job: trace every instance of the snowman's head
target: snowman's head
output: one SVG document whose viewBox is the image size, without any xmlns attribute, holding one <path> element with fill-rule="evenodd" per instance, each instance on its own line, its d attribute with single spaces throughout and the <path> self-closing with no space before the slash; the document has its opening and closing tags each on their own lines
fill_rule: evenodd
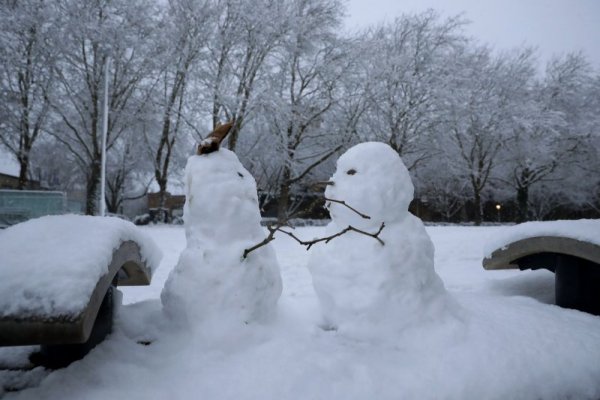
<svg viewBox="0 0 600 400">
<path fill-rule="evenodd" d="M 184 217 L 189 241 L 191 236 L 205 238 L 213 237 L 221 239 L 226 238 L 230 241 L 237 239 L 252 238 L 257 232 L 261 233 L 260 220 L 256 183 L 253 177 L 242 165 L 235 154 L 227 149 L 222 148 L 217 151 L 207 154 L 192 156 L 188 159 L 186 170 L 186 202 L 184 208 Z"/>
<path fill-rule="evenodd" d="M 414 188 L 407 169 L 398 154 L 389 146 L 383 143 L 373 142 L 359 144 L 349 149 L 338 159 L 336 171 L 330 180 L 332 184 L 328 186 L 325 192 L 325 196 L 330 199 L 341 200 L 358 211 L 371 217 L 368 221 L 343 205 L 335 203 L 330 203 L 329 208 L 332 219 L 339 225 L 350 225 L 363 228 L 379 226 L 383 222 L 389 223 L 402 218 L 407 214 L 409 205 L 413 198 Z"/>
</svg>

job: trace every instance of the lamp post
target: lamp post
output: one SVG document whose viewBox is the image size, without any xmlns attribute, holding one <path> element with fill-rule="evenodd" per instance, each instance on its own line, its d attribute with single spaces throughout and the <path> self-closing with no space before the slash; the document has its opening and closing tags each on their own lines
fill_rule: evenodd
<svg viewBox="0 0 600 400">
<path fill-rule="evenodd" d="M 500 222 L 501 220 L 501 206 L 500 204 L 496 204 L 495 209 L 496 207 L 497 213 L 497 221 Z"/>
<path fill-rule="evenodd" d="M 109 74 L 108 72 L 109 68 L 110 57 L 107 56 L 105 61 L 104 91 L 104 102 L 103 106 L 104 110 L 103 116 L 102 137 L 102 151 L 101 164 L 100 211 L 100 216 L 105 216 L 106 213 L 105 208 L 105 197 L 106 175 L 106 152 L 107 140 L 108 118 L 108 96 Z"/>
</svg>

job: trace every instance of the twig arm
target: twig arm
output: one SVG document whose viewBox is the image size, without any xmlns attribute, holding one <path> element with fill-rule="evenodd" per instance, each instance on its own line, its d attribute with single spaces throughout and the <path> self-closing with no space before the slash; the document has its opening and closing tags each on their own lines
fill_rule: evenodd
<svg viewBox="0 0 600 400">
<path fill-rule="evenodd" d="M 315 244 L 321 242 L 327 243 L 337 237 L 341 236 L 350 231 L 352 231 L 371 237 L 378 241 L 381 245 L 385 245 L 384 241 L 379 236 L 386 224 L 383 221 L 377 232 L 371 233 L 358 229 L 352 226 L 348 226 L 339 232 L 326 237 L 305 241 L 299 238 L 293 233 L 286 230 L 282 229 L 285 225 L 276 224 L 268 226 L 269 234 L 264 240 L 250 248 L 244 250 L 243 258 L 247 257 L 249 253 L 267 244 L 274 239 L 275 232 L 280 232 L 286 234 L 298 243 L 306 247 L 307 251 Z"/>
<path fill-rule="evenodd" d="M 322 242 L 328 243 L 335 238 L 341 236 L 350 231 L 353 231 L 373 238 L 377 240 L 381 245 L 385 245 L 382 239 L 379 238 L 379 235 L 385 226 L 383 221 L 380 227 L 377 232 L 371 233 L 358 229 L 352 226 L 348 226 L 339 232 L 335 234 L 326 237 L 315 239 L 308 241 L 303 241 L 297 238 L 293 233 L 289 232 L 279 229 L 279 231 L 287 234 L 295 239 L 296 241 L 305 246 L 307 246 L 308 251 L 313 245 L 317 243 Z"/>
<path fill-rule="evenodd" d="M 274 228 L 274 227 L 270 225 L 266 227 L 269 231 L 269 234 L 264 240 L 257 244 L 249 248 L 244 250 L 243 257 L 244 259 L 247 258 L 248 254 L 253 251 L 265 245 L 274 240 L 274 238 L 275 232 L 281 227 L 278 227 Z"/>
</svg>

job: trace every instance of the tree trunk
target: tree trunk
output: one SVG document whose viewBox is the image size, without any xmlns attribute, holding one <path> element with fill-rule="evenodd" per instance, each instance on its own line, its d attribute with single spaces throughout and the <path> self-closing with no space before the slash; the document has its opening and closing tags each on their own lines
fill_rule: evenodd
<svg viewBox="0 0 600 400">
<path fill-rule="evenodd" d="M 27 187 L 28 179 L 28 167 L 29 161 L 28 156 L 20 156 L 19 159 L 20 168 L 18 185 L 17 189 L 19 190 L 23 190 Z"/>
<path fill-rule="evenodd" d="M 111 213 L 118 214 L 119 209 L 122 201 L 121 194 L 123 187 L 119 176 L 116 176 L 114 183 L 107 179 L 107 186 L 108 192 L 105 199 L 107 212 Z"/>
<path fill-rule="evenodd" d="M 90 168 L 90 173 L 88 176 L 86 187 L 86 207 L 85 211 L 86 215 L 95 215 L 97 211 L 97 206 L 98 198 L 97 194 L 98 186 L 100 182 L 101 172 L 101 164 L 99 160 L 94 160 Z M 104 202 L 104 199 L 100 200 Z"/>
<path fill-rule="evenodd" d="M 522 186 L 517 189 L 517 208 L 518 206 L 517 215 L 517 220 L 516 222 L 520 223 L 525 222 L 528 218 L 528 192 L 529 186 Z"/>
<path fill-rule="evenodd" d="M 111 194 L 106 200 L 106 209 L 108 213 L 111 213 L 118 214 L 120 203 L 115 194 Z"/>
<path fill-rule="evenodd" d="M 228 149 L 232 151 L 235 151 L 237 144 L 239 136 L 239 134 L 241 129 L 242 119 L 241 117 L 237 118 L 236 118 L 233 126 L 230 131 L 228 135 Z"/>
<path fill-rule="evenodd" d="M 476 226 L 480 226 L 482 222 L 483 211 L 482 209 L 481 194 L 477 189 L 474 194 L 474 199 L 475 217 L 475 221 L 474 221 Z"/>
<path fill-rule="evenodd" d="M 163 177 L 165 178 L 157 179 L 157 183 L 159 186 L 159 213 L 156 219 L 160 222 L 169 223 L 170 216 L 166 209 L 167 189 L 167 184 L 168 180 L 166 176 Z"/>
<path fill-rule="evenodd" d="M 286 223 L 288 215 L 287 214 L 289 205 L 290 183 L 291 172 L 289 168 L 285 165 L 283 172 L 282 180 L 279 189 L 278 209 L 277 218 L 279 223 Z"/>
</svg>

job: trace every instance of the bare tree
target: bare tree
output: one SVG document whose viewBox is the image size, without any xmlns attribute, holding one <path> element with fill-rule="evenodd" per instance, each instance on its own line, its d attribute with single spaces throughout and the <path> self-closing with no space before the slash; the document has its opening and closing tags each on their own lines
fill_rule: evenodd
<svg viewBox="0 0 600 400">
<path fill-rule="evenodd" d="M 432 156 L 428 137 L 440 122 L 442 104 L 438 101 L 439 93 L 447 89 L 449 72 L 446 60 L 455 47 L 465 40 L 458 34 L 460 28 L 464 23 L 458 16 L 442 22 L 435 12 L 430 10 L 424 13 L 416 15 L 405 15 L 396 19 L 393 23 L 384 25 L 374 30 L 368 39 L 371 44 L 367 58 L 371 64 L 368 78 L 370 82 L 368 96 L 369 106 L 366 115 L 367 126 L 361 137 L 366 139 L 382 141 L 389 144 L 405 161 L 411 171 L 418 163 Z"/>
<path fill-rule="evenodd" d="M 477 225 L 481 224 L 483 217 L 483 201 L 482 196 L 498 160 L 498 155 L 506 140 L 507 105 L 510 100 L 501 83 L 511 79 L 505 64 L 500 58 L 493 58 L 487 48 L 480 48 L 475 51 L 470 50 L 457 54 L 457 63 L 453 82 L 454 86 L 446 101 L 448 113 L 446 127 L 448 134 L 439 142 L 452 173 L 467 180 L 471 186 L 473 206 L 475 213 L 474 218 Z"/>
<path fill-rule="evenodd" d="M 60 37 L 54 44 L 60 56 L 55 68 L 57 91 L 51 102 L 55 118 L 52 133 L 73 156 L 86 178 L 86 214 L 95 214 L 97 205 L 102 153 L 101 137 L 102 101 L 104 88 L 103 84 L 104 70 L 108 67 L 107 58 L 111 58 L 109 98 L 109 112 L 107 143 L 108 150 L 130 125 L 136 122 L 137 112 L 141 107 L 136 98 L 137 89 L 149 71 L 150 57 L 147 51 L 151 32 L 149 28 L 153 21 L 152 8 L 141 1 L 120 1 L 109 2 L 98 0 L 83 3 L 71 0 L 62 0 L 56 5 L 62 17 L 62 29 Z"/>
<path fill-rule="evenodd" d="M 561 59 L 554 59 L 548 65 L 545 78 L 542 82 L 533 84 L 535 71 L 526 53 L 511 62 L 512 69 L 510 73 L 512 88 L 510 117 L 512 130 L 504 156 L 505 163 L 511 167 L 507 181 L 516 190 L 517 222 L 522 222 L 528 219 L 530 198 L 529 193 L 533 185 L 546 181 L 557 181 L 556 185 L 561 185 L 557 171 L 568 168 L 568 164 L 584 161 L 579 156 L 587 139 L 594 131 L 592 122 L 596 119 L 590 107 L 591 103 L 586 98 L 592 82 L 589 65 L 582 55 L 570 54 Z"/>
<path fill-rule="evenodd" d="M 236 121 L 228 140 L 228 147 L 232 150 L 236 149 L 239 134 L 247 118 L 256 108 L 255 90 L 267 67 L 269 57 L 280 43 L 288 28 L 287 23 L 288 2 L 276 0 L 263 0 L 250 2 L 235 0 L 220 0 L 215 2 L 216 16 L 216 25 L 213 35 L 207 43 L 208 52 L 203 73 L 204 86 L 211 95 L 211 114 L 213 130 L 222 119 Z M 269 24 L 264 23 L 265 16 L 268 16 Z"/>
<path fill-rule="evenodd" d="M 292 185 L 298 184 L 304 179 L 317 167 L 343 147 L 344 138 L 333 133 L 325 134 L 331 128 L 325 124 L 327 116 L 333 109 L 337 101 L 337 95 L 342 77 L 349 67 L 344 42 L 336 38 L 335 31 L 340 22 L 340 4 L 335 1 L 299 0 L 293 2 L 289 34 L 284 45 L 278 51 L 278 62 L 270 83 L 273 95 L 265 108 L 264 114 L 278 152 L 278 166 L 280 170 L 278 196 L 278 219 L 283 220 L 288 218 Z"/>
<path fill-rule="evenodd" d="M 154 176 L 159 188 L 160 198 L 160 208 L 164 207 L 171 164 L 176 144 L 184 123 L 184 109 L 186 101 L 190 101 L 187 92 L 193 70 L 206 44 L 209 26 L 208 22 L 212 15 L 208 2 L 197 2 L 189 0 L 173 0 L 169 3 L 163 23 L 165 27 L 166 36 L 163 42 L 162 52 L 158 55 L 160 59 L 157 84 L 150 85 L 149 91 L 152 99 L 151 112 L 159 116 L 159 122 L 149 128 L 160 130 L 157 136 L 153 130 L 146 138 L 146 143 L 154 161 Z M 144 129 L 145 134 L 149 133 Z"/>
<path fill-rule="evenodd" d="M 54 17 L 54 8 L 43 2 L 25 0 L 17 2 L 5 1 L 0 2 L 3 9 L 0 15 L 0 106 L 3 110 L 2 115 L 0 142 L 17 158 L 19 166 L 19 174 L 18 189 L 25 189 L 29 178 L 31 151 L 36 141 L 45 129 L 48 117 L 50 91 L 53 81 L 52 65 L 54 60 L 48 39 L 54 34 L 52 24 L 48 24 Z"/>
<path fill-rule="evenodd" d="M 132 132 L 128 132 L 119 139 L 112 147 L 110 156 L 107 162 L 106 185 L 106 199 L 107 211 L 111 213 L 122 213 L 123 203 L 126 201 L 140 199 L 146 195 L 152 182 L 153 178 L 148 172 L 151 167 L 147 157 L 145 157 L 145 149 L 137 144 L 137 137 Z"/>
</svg>

